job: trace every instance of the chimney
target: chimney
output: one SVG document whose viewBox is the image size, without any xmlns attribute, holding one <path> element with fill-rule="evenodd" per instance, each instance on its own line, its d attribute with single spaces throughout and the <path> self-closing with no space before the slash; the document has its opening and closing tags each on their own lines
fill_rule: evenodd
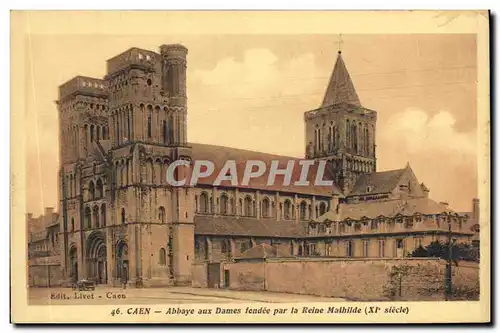
<svg viewBox="0 0 500 333">
<path fill-rule="evenodd" d="M 472 219 L 473 218 L 475 224 L 479 223 L 480 216 L 479 209 L 479 200 L 478 198 L 474 198 L 473 201 Z"/>
</svg>

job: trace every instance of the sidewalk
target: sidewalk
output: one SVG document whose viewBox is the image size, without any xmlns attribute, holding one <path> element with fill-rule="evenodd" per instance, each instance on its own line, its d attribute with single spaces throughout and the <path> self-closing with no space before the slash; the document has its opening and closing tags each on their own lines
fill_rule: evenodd
<svg viewBox="0 0 500 333">
<path fill-rule="evenodd" d="M 318 296 L 282 293 L 263 291 L 243 291 L 224 289 L 212 289 L 185 287 L 171 287 L 164 289 L 173 294 L 184 294 L 188 295 L 221 298 L 225 298 L 237 300 L 273 303 L 300 302 L 334 302 L 345 301 L 341 298 L 324 297 Z"/>
</svg>

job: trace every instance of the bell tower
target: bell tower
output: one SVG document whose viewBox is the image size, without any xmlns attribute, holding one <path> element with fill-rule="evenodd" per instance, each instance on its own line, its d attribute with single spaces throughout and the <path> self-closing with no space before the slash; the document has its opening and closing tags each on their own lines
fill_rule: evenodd
<svg viewBox="0 0 500 333">
<path fill-rule="evenodd" d="M 375 136 L 377 112 L 363 107 L 358 96 L 343 59 L 341 51 L 338 51 L 337 59 L 326 90 L 322 104 L 319 108 L 306 112 L 304 116 L 305 126 L 306 159 L 327 160 L 333 172 L 337 184 L 344 194 L 348 194 L 361 174 L 376 172 Z"/>
</svg>

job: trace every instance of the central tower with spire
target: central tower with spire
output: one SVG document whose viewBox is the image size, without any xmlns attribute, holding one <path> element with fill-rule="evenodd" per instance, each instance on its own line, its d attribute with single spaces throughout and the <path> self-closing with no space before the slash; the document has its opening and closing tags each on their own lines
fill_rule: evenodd
<svg viewBox="0 0 500 333">
<path fill-rule="evenodd" d="M 314 110 L 306 112 L 304 116 L 305 126 L 306 152 L 307 159 L 327 160 L 334 175 L 337 185 L 347 196 L 361 174 L 376 172 L 375 136 L 377 113 L 362 106 L 339 49 L 334 68 L 329 81 L 323 101 L 320 107 Z"/>
</svg>

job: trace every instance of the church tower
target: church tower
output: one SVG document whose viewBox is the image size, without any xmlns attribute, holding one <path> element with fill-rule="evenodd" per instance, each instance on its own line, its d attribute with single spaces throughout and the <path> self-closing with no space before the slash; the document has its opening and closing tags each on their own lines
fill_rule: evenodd
<svg viewBox="0 0 500 333">
<path fill-rule="evenodd" d="M 321 106 L 314 110 L 306 112 L 304 116 L 305 126 L 306 152 L 306 159 L 327 160 L 335 177 L 336 183 L 346 196 L 351 190 L 359 176 L 366 173 L 376 172 L 375 136 L 377 113 L 362 106 L 341 54 L 339 50 L 335 65 Z"/>
<path fill-rule="evenodd" d="M 108 60 L 105 79 L 99 79 L 79 76 L 60 86 L 58 104 L 60 124 L 60 154 L 61 160 L 59 193 L 62 213 L 61 231 L 65 235 L 60 249 L 64 253 L 63 274 L 69 280 L 88 278 L 99 284 L 117 285 L 125 280 L 138 286 L 160 286 L 189 283 L 191 278 L 191 263 L 194 258 L 194 195 L 191 187 L 172 187 L 166 177 L 168 166 L 175 160 L 191 160 L 191 149 L 187 144 L 187 106 L 186 85 L 187 49 L 181 45 L 161 45 L 160 52 L 132 48 Z M 177 168 L 177 177 L 184 175 L 182 169 Z"/>
</svg>

